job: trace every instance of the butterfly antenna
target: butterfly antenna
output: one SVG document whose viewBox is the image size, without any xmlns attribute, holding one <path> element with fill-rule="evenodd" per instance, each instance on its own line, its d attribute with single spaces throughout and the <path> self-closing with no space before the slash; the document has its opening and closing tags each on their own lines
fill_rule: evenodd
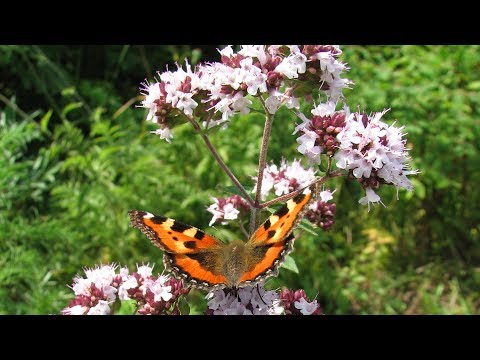
<svg viewBox="0 0 480 360">
<path fill-rule="evenodd" d="M 260 293 L 259 285 L 258 283 L 256 287 L 257 291 L 257 292 L 260 298 L 265 305 L 267 305 L 267 304 L 264 300 L 261 294 Z"/>
</svg>

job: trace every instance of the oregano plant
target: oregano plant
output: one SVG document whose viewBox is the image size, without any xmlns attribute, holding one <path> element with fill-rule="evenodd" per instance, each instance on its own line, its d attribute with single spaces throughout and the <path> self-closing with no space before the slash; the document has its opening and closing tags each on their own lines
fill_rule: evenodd
<svg viewBox="0 0 480 360">
<path fill-rule="evenodd" d="M 413 187 L 408 177 L 419 172 L 410 169 L 404 127 L 382 121 L 387 110 L 369 113 L 365 110 L 350 111 L 343 93 L 344 88 L 353 88 L 353 82 L 344 77 L 349 68 L 340 60 L 342 52 L 338 46 L 324 45 L 243 45 L 238 52 L 229 46 L 219 50 L 220 62 L 198 64 L 193 70 L 188 61 L 174 71 L 158 72 L 158 78 L 142 83 L 141 92 L 144 96 L 141 106 L 149 110 L 146 119 L 158 126 L 153 132 L 166 142 L 188 140 L 175 136 L 175 128 L 188 125 L 192 132 L 198 134 L 219 166 L 231 181 L 233 188 L 229 197 L 214 197 L 206 209 L 212 216 L 209 225 L 226 226 L 235 221 L 247 241 L 221 242 L 201 230 L 172 219 L 140 210 L 130 211 L 132 225 L 147 235 L 154 245 L 164 251 L 164 265 L 172 274 L 163 273 L 154 275 L 152 266 L 143 264 L 131 273 L 127 268 L 112 264 L 85 270 L 85 276 L 76 276 L 72 286 L 76 298 L 61 312 L 65 314 L 103 314 L 124 313 L 127 305 L 133 314 L 188 314 L 187 294 L 193 286 L 206 291 L 207 307 L 203 312 L 210 315 L 225 314 L 322 314 L 319 302 L 310 299 L 304 291 L 284 289 L 265 290 L 265 281 L 277 274 L 282 263 L 288 268 L 297 267 L 289 254 L 305 229 L 311 231 L 312 226 L 298 225 L 302 218 L 322 232 L 331 229 L 335 222 L 335 190 L 327 185 L 332 178 L 343 177 L 360 183 L 366 194 L 356 201 L 370 211 L 371 206 L 383 204 L 377 191 L 380 187 L 389 186 L 410 191 Z M 230 121 L 242 121 L 242 116 L 252 111 L 261 112 L 265 115 L 262 139 L 244 139 L 259 142 L 258 172 L 252 175 L 252 184 L 242 184 L 211 142 L 216 130 L 229 131 Z M 295 125 L 292 135 L 298 144 L 296 157 L 292 159 L 281 158 L 279 162 L 267 161 L 268 144 L 276 113 L 282 106 L 287 108 Z M 280 202 L 281 207 L 260 224 L 263 211 Z M 303 228 L 294 235 L 295 227 Z"/>
</svg>

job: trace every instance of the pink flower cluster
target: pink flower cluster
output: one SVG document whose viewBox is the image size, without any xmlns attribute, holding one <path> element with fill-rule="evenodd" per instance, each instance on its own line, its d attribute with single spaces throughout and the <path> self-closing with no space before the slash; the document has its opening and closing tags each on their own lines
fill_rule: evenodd
<svg viewBox="0 0 480 360">
<path fill-rule="evenodd" d="M 308 220 L 324 230 L 330 229 L 335 223 L 334 218 L 336 207 L 336 203 L 327 203 L 333 198 L 332 194 L 334 193 L 329 190 L 325 190 L 319 193 L 320 199 L 312 203 L 309 208 L 305 215 Z"/>
<path fill-rule="evenodd" d="M 247 202 L 241 197 L 237 195 L 233 195 L 227 198 L 219 198 L 211 197 L 214 203 L 210 205 L 206 210 L 214 215 L 213 216 L 208 226 L 212 226 L 215 222 L 220 220 L 224 226 L 227 222 L 226 220 L 236 220 L 241 212 L 247 214 L 250 208 Z"/>
<path fill-rule="evenodd" d="M 157 123 L 160 127 L 154 132 L 169 142 L 173 136 L 170 130 L 174 125 L 175 121 L 183 116 L 195 117 L 197 115 L 202 119 L 204 127 L 208 128 L 219 125 L 226 126 L 230 118 L 236 114 L 247 114 L 254 98 L 260 96 L 270 114 L 274 114 L 283 103 L 288 108 L 299 108 L 298 96 L 310 96 L 313 92 L 320 91 L 329 99 L 336 101 L 342 96 L 342 90 L 352 84 L 349 80 L 341 77 L 342 73 L 348 69 L 338 58 L 341 54 L 339 46 L 323 45 L 243 45 L 237 53 L 229 46 L 219 51 L 221 56 L 221 62 L 199 64 L 193 72 L 188 62 L 184 71 L 179 65 L 177 70 L 159 73 L 159 79 L 152 83 L 147 81 L 142 84 L 141 91 L 145 98 L 142 102 L 142 106 L 150 110 L 146 119 Z M 300 81 L 303 85 L 299 90 Z"/>
<path fill-rule="evenodd" d="M 370 210 L 370 203 L 381 202 L 380 197 L 373 191 L 379 188 L 380 184 L 386 184 L 395 186 L 397 191 L 401 188 L 411 191 L 413 187 L 407 175 L 418 174 L 418 170 L 409 170 L 409 158 L 403 131 L 404 127 L 397 127 L 384 123 L 381 119 L 387 110 L 369 115 L 360 112 L 348 114 L 345 127 L 337 136 L 339 143 L 339 149 L 334 156 L 338 168 L 348 170 L 362 185 L 366 191 L 366 196 L 358 200 L 363 205 L 367 204 Z"/>
<path fill-rule="evenodd" d="M 265 200 L 272 190 L 276 195 L 280 196 L 305 187 L 309 185 L 315 181 L 315 172 L 313 168 L 306 169 L 302 166 L 300 161 L 295 159 L 291 164 L 287 163 L 285 159 L 281 159 L 280 167 L 273 163 L 267 166 L 264 171 L 261 194 L 261 199 Z M 212 197 L 213 203 L 206 210 L 214 215 L 209 224 L 211 227 L 216 221 L 220 221 L 224 226 L 228 220 L 236 220 L 240 213 L 247 214 L 250 208 L 247 202 L 241 197 L 237 195 L 233 195 L 227 198 L 218 198 Z M 251 192 L 256 193 L 257 183 Z M 257 176 L 253 178 L 257 181 Z"/>
<path fill-rule="evenodd" d="M 283 313 L 283 307 L 276 291 L 265 291 L 263 283 L 256 286 L 247 286 L 234 290 L 230 289 L 216 290 L 209 292 L 206 297 L 208 301 L 208 307 L 204 315 L 279 315 Z"/>
<path fill-rule="evenodd" d="M 351 113 L 347 106 L 341 111 L 335 111 L 336 104 L 330 101 L 324 104 L 320 104 L 311 111 L 312 115 L 311 120 L 301 113 L 297 114 L 303 122 L 297 126 L 295 132 L 302 134 L 296 139 L 299 144 L 297 150 L 306 156 L 311 164 L 320 164 L 321 160 L 320 154 L 325 154 L 336 160 L 336 166 L 341 169 L 345 169 L 362 184 L 366 191 L 366 196 L 358 201 L 370 209 L 370 203 L 381 202 L 380 198 L 374 191 L 382 184 L 394 185 L 397 189 L 404 188 L 408 190 L 412 189 L 411 181 L 406 176 L 419 173 L 409 169 L 409 158 L 403 131 L 404 127 L 390 126 L 380 120 L 386 111 L 371 114 L 361 113 Z"/>
<path fill-rule="evenodd" d="M 267 292 L 264 288 L 264 283 L 260 283 L 255 286 L 247 286 L 234 290 L 230 289 L 218 290 L 213 291 L 207 294 L 208 307 L 204 314 L 209 315 L 313 315 L 321 314 L 320 306 L 315 299 L 311 303 L 303 290 L 291 291 L 293 290 L 285 290 L 278 292 L 271 290 Z"/>
<path fill-rule="evenodd" d="M 75 276 L 72 288 L 75 294 L 75 299 L 70 302 L 68 306 L 61 311 L 63 315 L 105 315 L 113 313 L 113 305 L 118 300 L 135 300 L 138 313 L 143 315 L 150 314 L 181 314 L 177 304 L 177 299 L 182 295 L 186 294 L 189 290 L 183 287 L 182 282 L 173 278 L 161 275 L 157 277 L 152 276 L 153 267 L 147 265 L 137 266 L 137 271 L 130 274 L 126 267 L 120 268 L 118 274 L 116 271 L 118 266 L 113 264 L 100 266 L 92 269 L 84 269 L 85 277 Z"/>
<path fill-rule="evenodd" d="M 305 155 L 311 164 L 320 164 L 321 161 L 320 154 L 326 154 L 331 157 L 338 148 L 339 141 L 335 138 L 341 132 L 345 125 L 345 111 L 335 111 L 336 104 L 330 101 L 324 104 L 320 104 L 311 111 L 313 117 L 309 119 L 301 113 L 297 114 L 303 122 L 296 127 L 294 134 L 300 132 L 302 135 L 296 139 L 299 144 L 297 150 L 301 153 Z"/>
<path fill-rule="evenodd" d="M 280 292 L 279 296 L 282 301 L 284 307 L 284 311 L 286 315 L 322 315 L 322 311 L 320 305 L 316 300 L 310 301 L 308 297 L 302 289 L 295 291 L 285 289 Z"/>
<path fill-rule="evenodd" d="M 295 159 L 290 165 L 283 158 L 279 167 L 275 164 L 273 162 L 264 169 L 261 193 L 261 199 L 264 201 L 273 189 L 276 196 L 280 196 L 305 187 L 309 185 L 315 181 L 315 171 L 311 166 L 308 170 L 302 166 L 300 160 Z M 256 184 L 252 192 L 256 192 L 257 184 Z"/>
</svg>

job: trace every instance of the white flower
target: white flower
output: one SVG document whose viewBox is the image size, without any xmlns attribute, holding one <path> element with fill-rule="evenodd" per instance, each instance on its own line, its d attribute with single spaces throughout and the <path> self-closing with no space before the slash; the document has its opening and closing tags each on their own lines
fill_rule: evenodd
<svg viewBox="0 0 480 360">
<path fill-rule="evenodd" d="M 172 138 L 173 138 L 173 135 L 168 127 L 166 127 L 162 129 L 157 129 L 154 131 L 152 131 L 150 132 L 160 136 L 160 139 L 164 139 L 168 142 L 170 143 Z"/>
<path fill-rule="evenodd" d="M 224 310 L 221 314 L 224 315 L 253 315 L 251 311 L 247 309 L 244 305 L 240 304 L 237 300 L 232 303 L 230 307 Z M 217 314 L 215 315 L 221 315 L 219 314 L 221 313 Z"/>
<path fill-rule="evenodd" d="M 65 315 L 85 315 L 89 309 L 88 307 L 79 305 L 75 305 L 77 306 L 69 307 L 68 307 L 62 310 L 62 314 Z"/>
<path fill-rule="evenodd" d="M 164 285 L 165 281 L 166 278 L 164 276 L 160 276 L 156 281 L 148 281 L 148 287 L 152 292 L 154 295 L 154 301 L 158 302 L 163 300 L 165 301 L 169 301 L 173 296 L 171 292 L 171 286 L 166 286 Z"/>
<path fill-rule="evenodd" d="M 408 170 L 408 162 L 409 158 L 402 132 L 403 127 L 398 128 L 393 125 L 389 126 L 380 120 L 387 110 L 371 115 L 352 113 L 347 116 L 345 126 L 336 137 L 339 142 L 339 151 L 333 156 L 337 162 L 337 167 L 351 171 L 356 178 L 365 180 L 371 184 L 379 183 L 381 178 L 384 183 L 394 185 L 397 189 L 404 188 L 408 190 L 413 189 L 407 175 L 417 174 L 417 171 Z M 370 211 L 370 203 L 381 203 L 380 198 L 370 186 L 366 190 L 366 196 L 360 199 L 360 203 L 368 206 Z"/>
<path fill-rule="evenodd" d="M 119 274 L 122 279 L 122 281 L 126 281 L 128 279 L 129 275 L 129 269 L 125 266 L 121 268 L 120 269 Z"/>
<path fill-rule="evenodd" d="M 144 265 L 138 266 L 137 264 L 137 272 L 142 278 L 146 279 L 152 276 L 153 267 L 151 267 L 147 264 L 148 265 Z"/>
<path fill-rule="evenodd" d="M 240 113 L 241 114 L 247 114 L 251 111 L 249 107 L 252 103 L 252 101 L 242 95 L 241 91 L 234 96 L 231 99 L 232 106 L 233 110 Z"/>
<path fill-rule="evenodd" d="M 332 78 L 326 75 L 327 79 L 323 78 L 323 80 L 327 82 L 329 85 L 329 89 L 325 91 L 328 97 L 328 98 L 334 101 L 337 101 L 342 95 L 344 87 L 345 88 L 350 88 L 353 83 L 351 80 L 337 77 L 338 78 Z"/>
<path fill-rule="evenodd" d="M 236 219 L 239 213 L 239 211 L 235 208 L 233 204 L 229 203 L 230 204 L 226 204 L 223 208 L 224 215 L 224 219 L 228 220 L 232 220 Z"/>
<path fill-rule="evenodd" d="M 306 156 L 308 160 L 311 165 L 316 164 L 321 164 L 321 159 L 320 155 L 322 151 L 322 147 L 315 144 L 318 137 L 316 133 L 307 129 L 303 129 L 304 134 L 296 139 L 297 143 L 300 145 L 297 147 L 297 151 Z"/>
<path fill-rule="evenodd" d="M 156 122 L 156 118 L 155 115 L 157 107 L 155 101 L 159 99 L 161 95 L 160 90 L 160 84 L 157 82 L 150 84 L 146 81 L 143 85 L 143 88 L 141 88 L 141 92 L 145 95 L 145 99 L 141 103 L 143 107 L 144 107 L 150 110 L 147 116 L 147 121 L 151 121 Z"/>
<path fill-rule="evenodd" d="M 320 197 L 321 201 L 326 202 L 327 202 L 333 199 L 333 194 L 336 190 L 332 192 L 330 190 L 326 190 L 321 192 L 320 193 Z"/>
<path fill-rule="evenodd" d="M 237 289 L 236 295 L 226 290 L 215 290 L 207 294 L 206 298 L 208 300 L 208 309 L 213 311 L 213 315 L 279 315 L 284 311 L 278 294 L 274 291 L 265 291 L 263 282 L 257 286 L 247 286 Z"/>
<path fill-rule="evenodd" d="M 128 276 L 128 277 L 122 284 L 119 288 L 118 293 L 120 300 L 129 300 L 130 298 L 129 293 L 128 295 L 128 290 L 135 288 L 139 286 L 137 279 L 133 276 Z"/>
<path fill-rule="evenodd" d="M 265 104 L 267 111 L 271 114 L 275 114 L 276 112 L 282 104 L 285 104 L 288 109 L 299 108 L 299 103 L 298 99 L 292 96 L 285 94 L 290 92 L 290 89 L 286 89 L 284 93 L 274 89 L 270 91 L 270 96 L 266 99 Z"/>
<path fill-rule="evenodd" d="M 266 84 L 267 76 L 261 72 L 261 69 L 253 65 L 253 61 L 251 57 L 243 59 L 240 63 L 241 68 L 236 70 L 238 71 L 237 76 L 236 82 L 240 84 L 240 83 L 244 83 L 248 86 L 247 91 L 250 95 L 256 95 L 258 90 L 261 93 L 267 92 L 267 88 Z"/>
<path fill-rule="evenodd" d="M 212 220 L 210 221 L 209 226 L 212 226 L 218 219 L 233 220 L 237 219 L 238 215 L 240 211 L 236 209 L 234 204 L 230 203 L 220 203 L 218 198 L 210 197 L 216 202 L 207 208 L 207 211 L 213 214 Z M 222 222 L 222 224 L 226 224 L 226 222 Z"/>
<path fill-rule="evenodd" d="M 266 63 L 267 59 L 267 56 L 265 50 L 265 46 L 263 45 L 242 45 L 242 50 L 239 51 L 239 54 L 244 55 L 242 56 L 256 57 L 259 61 L 262 66 Z"/>
<path fill-rule="evenodd" d="M 266 99 L 265 104 L 265 105 L 267 109 L 270 114 L 275 114 L 281 104 L 281 100 L 279 96 L 273 95 L 271 95 Z"/>
<path fill-rule="evenodd" d="M 108 302 L 103 300 L 99 300 L 98 304 L 88 310 L 87 315 L 106 315 L 110 314 L 111 310 L 111 309 Z"/>
<path fill-rule="evenodd" d="M 366 196 L 361 198 L 359 201 L 360 204 L 364 205 L 368 205 L 368 211 L 370 211 L 370 203 L 374 203 L 373 204 L 378 202 L 382 204 L 385 208 L 385 206 L 381 200 L 379 195 L 376 194 L 373 189 L 369 188 L 367 188 L 366 191 Z"/>
<path fill-rule="evenodd" d="M 305 73 L 306 69 L 306 63 L 307 59 L 305 55 L 301 53 L 291 53 L 289 56 L 285 57 L 279 65 L 275 69 L 275 71 L 286 76 L 288 79 L 298 78 L 298 74 Z"/>
<path fill-rule="evenodd" d="M 307 169 L 302 166 L 300 160 L 294 160 L 289 167 L 284 161 L 285 167 L 285 172 L 284 177 L 291 179 L 295 179 L 298 184 L 297 189 L 305 187 L 311 184 L 315 179 L 315 170 L 311 167 Z"/>
<path fill-rule="evenodd" d="M 198 105 L 199 104 L 192 99 L 193 94 L 189 93 L 181 93 L 177 95 L 176 107 L 181 110 L 187 115 L 191 116 L 193 113 L 193 111 Z"/>
<path fill-rule="evenodd" d="M 261 199 L 265 200 L 272 189 L 274 189 L 277 196 L 289 193 L 293 191 L 307 186 L 315 180 L 315 172 L 313 168 L 306 169 L 302 166 L 300 161 L 295 159 L 291 164 L 288 164 L 285 159 L 281 159 L 280 169 L 273 163 L 265 167 L 263 175 L 261 194 Z M 257 183 L 252 191 L 256 192 Z"/>
<path fill-rule="evenodd" d="M 75 295 L 80 295 L 91 296 L 91 289 L 92 283 L 99 290 L 103 292 L 104 296 L 111 301 L 116 298 L 117 289 L 111 285 L 115 276 L 116 276 L 115 272 L 116 266 L 114 265 L 105 265 L 92 269 L 86 268 L 84 271 L 86 275 L 85 279 L 77 275 L 74 279 L 74 283 L 72 287 Z"/>
<path fill-rule="evenodd" d="M 317 116 L 323 117 L 327 116 L 331 116 L 335 114 L 336 103 L 332 101 L 328 101 L 325 103 L 321 103 L 313 109 L 311 111 L 312 115 Z"/>
<path fill-rule="evenodd" d="M 208 308 L 212 310 L 216 310 L 225 306 L 226 306 L 228 300 L 227 299 L 230 295 L 226 296 L 224 291 L 222 290 L 214 290 L 216 291 L 212 291 L 207 294 L 206 299 L 209 300 L 207 304 Z"/>
<path fill-rule="evenodd" d="M 231 45 L 229 45 L 227 46 L 221 50 L 218 50 L 220 54 L 220 55 L 225 56 L 229 58 L 233 55 L 233 50 Z"/>
<path fill-rule="evenodd" d="M 318 304 L 316 300 L 312 301 L 311 303 L 307 302 L 306 299 L 302 297 L 299 301 L 295 301 L 294 304 L 295 308 L 299 310 L 302 314 L 303 315 L 310 315 L 316 311 L 318 307 Z"/>
</svg>

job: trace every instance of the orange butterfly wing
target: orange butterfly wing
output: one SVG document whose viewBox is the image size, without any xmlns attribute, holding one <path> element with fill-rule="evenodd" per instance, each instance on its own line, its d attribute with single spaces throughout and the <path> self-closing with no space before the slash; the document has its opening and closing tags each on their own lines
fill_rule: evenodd
<svg viewBox="0 0 480 360">
<path fill-rule="evenodd" d="M 184 224 L 175 220 L 142 211 L 129 211 L 132 226 L 137 228 L 147 236 L 153 244 L 164 251 L 164 264 L 166 268 L 170 270 L 178 277 L 184 278 L 194 286 L 199 288 L 222 287 L 226 284 L 226 279 L 221 273 L 221 268 L 220 259 L 218 253 L 224 245 L 217 239 L 192 226 Z"/>
<path fill-rule="evenodd" d="M 283 263 L 285 258 L 293 249 L 293 244 L 295 239 L 292 232 L 295 227 L 301 219 L 306 210 L 312 198 L 314 186 L 304 188 L 304 191 L 288 201 L 274 213 L 258 228 L 250 239 L 247 244 L 251 249 L 253 256 L 257 261 L 251 265 L 249 270 L 242 275 L 239 282 L 248 284 L 255 283 L 268 277 L 277 275 L 279 266 Z"/>
</svg>

